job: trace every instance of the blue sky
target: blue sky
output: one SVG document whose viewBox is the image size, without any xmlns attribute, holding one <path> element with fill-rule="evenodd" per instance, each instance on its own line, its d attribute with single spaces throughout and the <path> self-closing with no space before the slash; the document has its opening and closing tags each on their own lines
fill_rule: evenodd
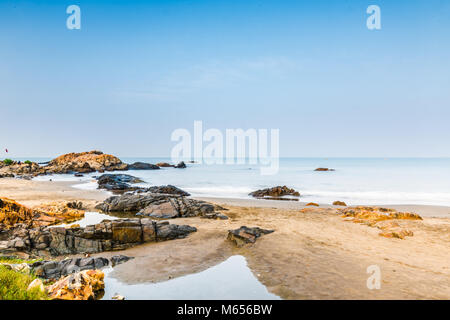
<svg viewBox="0 0 450 320">
<path fill-rule="evenodd" d="M 178 128 L 193 129 L 193 120 L 202 120 L 205 128 L 257 128 L 280 128 L 280 156 L 315 157 L 448 157 L 450 136 L 450 3 L 446 1 L 233 1 L 6 1 L 0 2 L 0 105 L 1 111 L 0 158 L 6 156 L 3 149 L 8 148 L 11 156 L 54 156 L 62 153 L 95 149 L 121 156 L 169 156 L 174 143 L 170 141 L 171 132 Z M 366 8 L 373 3 L 381 7 L 382 30 L 368 30 Z M 71 3 L 81 7 L 81 30 L 68 30 L 66 9 Z"/>
</svg>

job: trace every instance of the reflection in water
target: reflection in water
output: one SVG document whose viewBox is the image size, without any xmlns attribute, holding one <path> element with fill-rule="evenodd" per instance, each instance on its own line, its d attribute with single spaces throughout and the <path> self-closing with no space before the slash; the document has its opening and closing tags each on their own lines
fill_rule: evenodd
<svg viewBox="0 0 450 320">
<path fill-rule="evenodd" d="M 199 273 L 189 275 L 158 283 L 147 283 L 130 285 L 122 283 L 110 275 L 112 268 L 105 269 L 105 293 L 102 299 L 111 299 L 114 295 L 119 294 L 130 300 L 187 299 L 201 300 L 212 299 L 238 299 L 242 300 L 251 299 L 264 299 L 269 300 L 281 299 L 277 296 L 268 292 L 265 286 L 261 284 L 248 267 L 245 258 L 242 256 L 236 255 L 217 265 Z"/>
<path fill-rule="evenodd" d="M 110 215 L 109 215 L 96 212 L 85 212 L 85 214 L 83 218 L 79 220 L 66 224 L 61 224 L 50 227 L 68 227 L 74 224 L 79 224 L 81 228 L 82 227 L 85 227 L 89 225 L 97 224 L 103 221 L 104 220 L 114 220 L 118 218 Z"/>
</svg>

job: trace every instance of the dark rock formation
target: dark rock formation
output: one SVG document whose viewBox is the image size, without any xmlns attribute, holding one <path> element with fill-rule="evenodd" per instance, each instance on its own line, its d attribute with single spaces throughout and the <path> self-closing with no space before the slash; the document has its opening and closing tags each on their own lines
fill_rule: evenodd
<svg viewBox="0 0 450 320">
<path fill-rule="evenodd" d="M 191 233 L 196 231 L 196 228 L 185 225 L 175 225 L 168 222 L 159 222 L 153 221 L 148 218 L 142 219 L 131 219 L 105 220 L 98 224 L 88 226 L 84 228 L 72 228 L 66 229 L 62 227 L 49 228 L 47 227 L 42 227 L 31 229 L 19 225 L 8 233 L 8 240 L 4 241 L 0 241 L 0 253 L 6 254 L 20 251 L 34 254 L 39 256 L 48 253 L 55 256 L 69 254 L 92 253 L 125 249 L 140 243 L 162 241 L 185 237 Z"/>
<path fill-rule="evenodd" d="M 35 274 L 37 276 L 47 279 L 59 279 L 59 278 L 79 271 L 101 269 L 110 265 L 114 266 L 134 258 L 121 255 L 116 255 L 108 259 L 101 257 L 75 258 L 62 260 L 63 261 L 38 261 L 30 265 L 31 269 Z"/>
<path fill-rule="evenodd" d="M 335 169 L 327 168 L 317 168 L 313 171 L 335 171 Z"/>
<path fill-rule="evenodd" d="M 98 189 L 104 189 L 112 191 L 128 191 L 132 190 L 141 189 L 138 187 L 133 187 L 128 183 L 139 183 L 143 181 L 133 176 L 125 174 L 104 174 L 97 178 L 98 185 Z"/>
<path fill-rule="evenodd" d="M 263 189 L 252 192 L 248 195 L 255 197 L 256 198 L 268 198 L 276 200 L 280 200 L 281 199 L 276 199 L 283 196 L 294 196 L 299 197 L 300 193 L 296 191 L 285 186 L 275 186 L 277 187 Z"/>
<path fill-rule="evenodd" d="M 137 215 L 168 219 L 169 218 L 189 217 L 198 216 L 204 216 L 208 214 L 214 214 L 217 207 L 207 202 L 186 198 L 185 197 L 173 194 L 145 193 L 124 194 L 120 196 L 114 196 L 107 199 L 96 207 L 96 208 L 106 212 L 137 212 Z"/>
<path fill-rule="evenodd" d="M 187 167 L 184 161 L 182 161 L 178 163 L 175 167 L 176 168 L 186 168 Z"/>
<path fill-rule="evenodd" d="M 160 169 L 160 167 L 156 165 L 148 163 L 139 162 L 135 162 L 135 163 L 129 165 L 128 168 L 130 170 L 156 170 Z"/>
<path fill-rule="evenodd" d="M 246 244 L 255 243 L 257 239 L 263 235 L 268 234 L 274 232 L 274 230 L 267 230 L 256 227 L 249 228 L 245 226 L 241 226 L 239 229 L 229 230 L 227 239 L 233 242 L 236 246 L 241 247 Z"/>
<path fill-rule="evenodd" d="M 157 193 L 164 194 L 168 194 L 185 196 L 189 196 L 191 195 L 187 192 L 183 190 L 171 185 L 166 185 L 168 186 L 155 186 L 145 189 L 145 192 Z"/>
</svg>

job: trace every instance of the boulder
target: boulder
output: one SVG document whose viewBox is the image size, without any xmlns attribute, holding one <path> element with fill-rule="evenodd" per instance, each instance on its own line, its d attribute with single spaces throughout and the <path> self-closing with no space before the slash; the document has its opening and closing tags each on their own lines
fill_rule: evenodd
<svg viewBox="0 0 450 320">
<path fill-rule="evenodd" d="M 139 183 L 143 181 L 133 176 L 125 174 L 103 174 L 97 178 L 98 185 L 98 189 L 105 189 L 111 191 L 128 191 L 132 190 L 141 189 L 138 187 L 133 187 L 128 183 Z"/>
<path fill-rule="evenodd" d="M 308 203 L 304 206 L 314 206 L 319 207 L 319 204 L 312 202 Z"/>
<path fill-rule="evenodd" d="M 47 279 L 58 279 L 64 276 L 84 270 L 97 269 L 101 269 L 110 265 L 114 266 L 128 261 L 134 258 L 121 255 L 116 255 L 108 259 L 101 257 L 74 258 L 70 259 L 65 259 L 61 261 L 38 261 L 32 264 L 31 267 L 35 275 Z"/>
<path fill-rule="evenodd" d="M 148 163 L 140 162 L 136 162 L 134 163 L 129 165 L 128 168 L 130 170 L 156 170 L 160 169 L 160 167 L 156 165 Z"/>
<path fill-rule="evenodd" d="M 157 163 L 156 166 L 161 167 L 173 167 L 175 166 L 165 162 L 159 162 L 161 163 Z"/>
<path fill-rule="evenodd" d="M 286 186 L 275 186 L 277 187 L 268 188 L 255 191 L 250 193 L 249 195 L 254 197 L 257 198 L 265 198 L 278 200 L 278 198 L 285 196 L 292 196 L 299 197 L 300 193 Z"/>
<path fill-rule="evenodd" d="M 332 204 L 336 206 L 347 206 L 345 202 L 339 201 L 334 201 Z"/>
<path fill-rule="evenodd" d="M 44 292 L 45 292 L 45 288 L 43 283 L 42 280 L 38 279 L 36 279 L 32 281 L 27 288 L 27 291 L 35 290 L 37 287 L 39 291 Z"/>
<path fill-rule="evenodd" d="M 175 164 L 175 168 L 185 168 L 187 167 L 184 161 L 179 162 L 176 166 Z"/>
<path fill-rule="evenodd" d="M 48 294 L 51 299 L 66 300 L 94 300 L 100 292 L 104 290 L 104 273 L 99 270 L 86 270 L 69 275 L 59 280 L 55 283 L 47 287 Z"/>
<path fill-rule="evenodd" d="M 255 243 L 257 239 L 263 235 L 268 234 L 274 232 L 274 230 L 267 230 L 256 227 L 249 228 L 245 226 L 242 226 L 238 229 L 228 231 L 228 235 L 227 239 L 233 242 L 237 247 L 241 247 L 247 244 Z"/>
</svg>

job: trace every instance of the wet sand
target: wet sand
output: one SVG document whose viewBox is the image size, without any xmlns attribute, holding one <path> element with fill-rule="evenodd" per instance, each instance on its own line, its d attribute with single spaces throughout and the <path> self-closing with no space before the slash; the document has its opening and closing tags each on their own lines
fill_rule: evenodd
<svg viewBox="0 0 450 320">
<path fill-rule="evenodd" d="M 450 299 L 450 227 L 449 208 L 428 206 L 407 206 L 424 216 L 424 221 L 402 221 L 401 224 L 414 232 L 414 236 L 403 240 L 380 237 L 378 229 L 346 221 L 337 214 L 337 210 L 331 206 L 314 208 L 305 213 L 298 210 L 304 206 L 300 202 L 232 199 L 212 199 L 207 199 L 228 208 L 224 213 L 229 216 L 230 220 L 212 220 L 197 218 L 174 219 L 170 223 L 187 224 L 197 227 L 198 231 L 184 239 L 142 245 L 122 251 L 100 253 L 95 255 L 107 257 L 121 253 L 136 258 L 114 268 L 112 275 L 120 281 L 131 284 L 161 281 L 204 270 L 223 261 L 233 254 L 240 254 L 246 257 L 250 269 L 271 292 L 285 299 Z M 0 178 L 0 196 L 11 198 L 28 205 L 57 200 L 80 200 L 92 205 L 106 198 L 109 194 L 96 190 L 88 191 L 71 188 L 69 183 L 26 181 Z M 239 249 L 235 248 L 226 240 L 227 230 L 237 228 L 243 225 L 274 229 L 274 233 L 263 236 L 254 245 Z M 366 270 L 371 264 L 381 267 L 381 290 L 369 290 L 366 285 L 369 275 Z"/>
</svg>

